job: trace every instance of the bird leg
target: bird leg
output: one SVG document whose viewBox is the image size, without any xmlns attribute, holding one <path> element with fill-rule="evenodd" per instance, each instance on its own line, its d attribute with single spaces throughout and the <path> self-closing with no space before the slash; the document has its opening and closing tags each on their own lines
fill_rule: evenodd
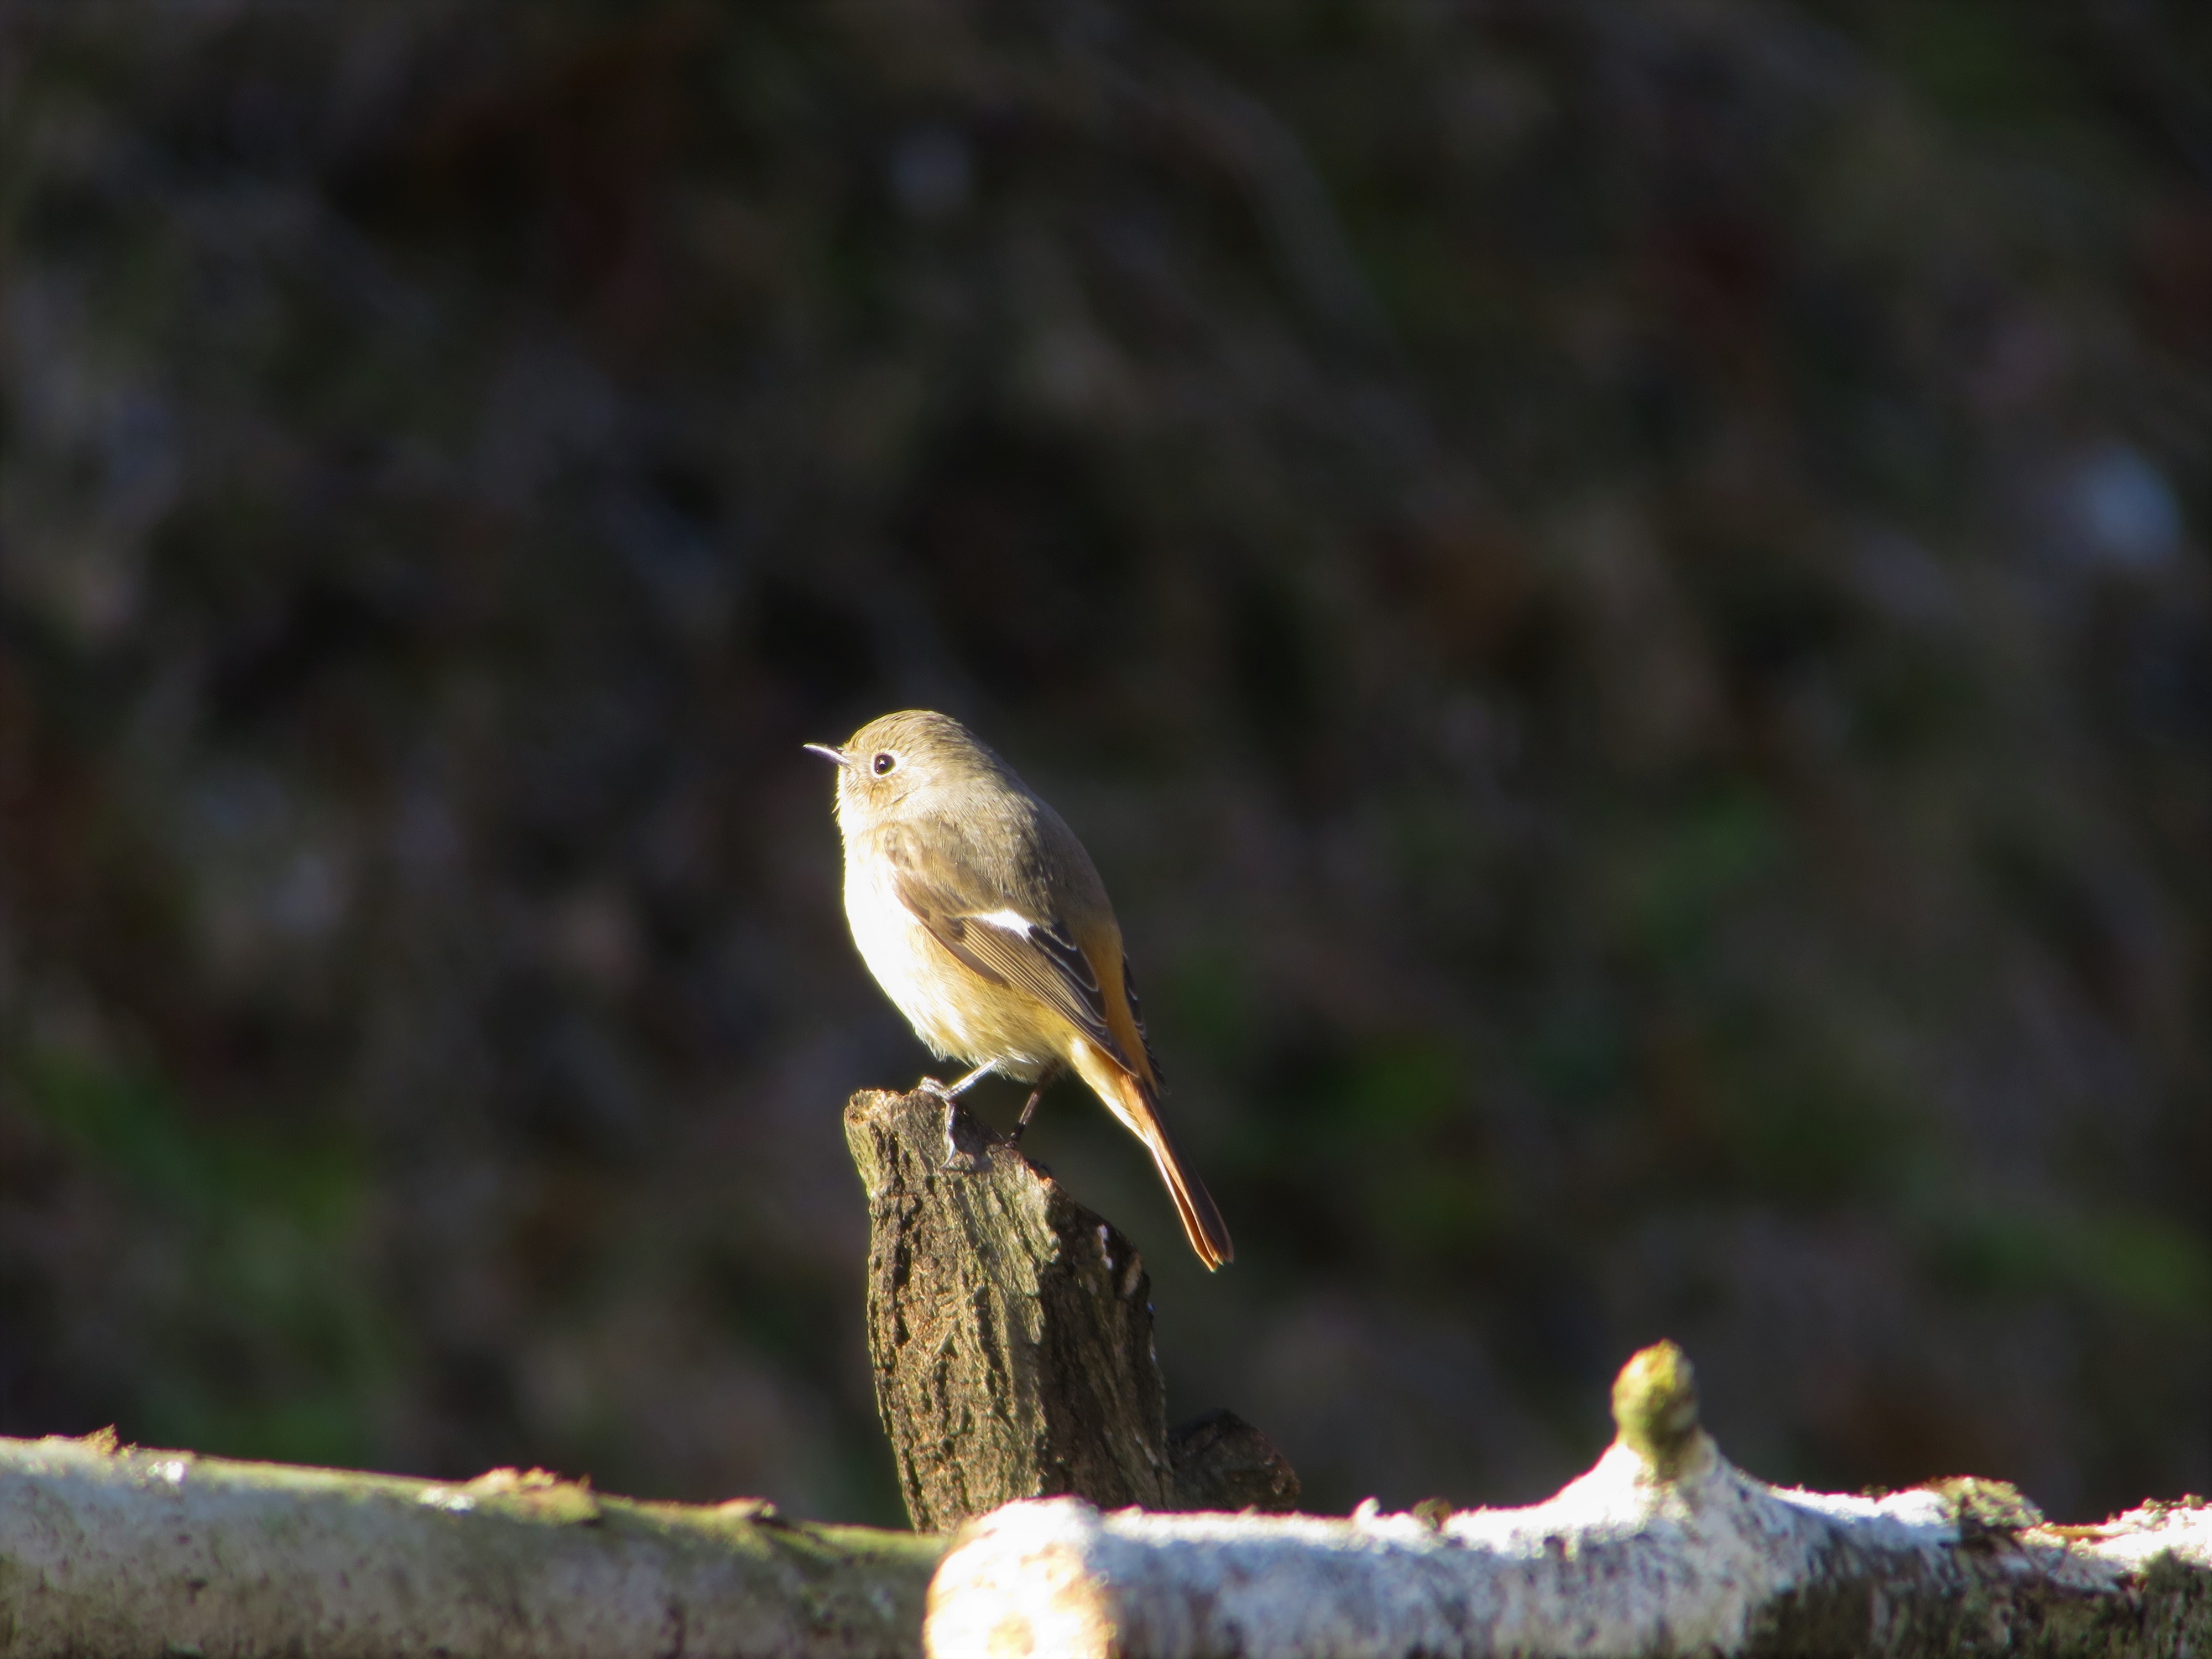
<svg viewBox="0 0 2212 1659">
<path fill-rule="evenodd" d="M 987 1061 L 971 1070 L 952 1085 L 940 1086 L 940 1092 L 947 1098 L 956 1098 L 984 1077 L 996 1072 L 996 1062 Z"/>
<path fill-rule="evenodd" d="M 1042 1090 L 1040 1086 L 1032 1090 L 1007 1140 L 1009 1147 L 1017 1147 L 1033 1115 L 1041 1098 Z"/>
</svg>

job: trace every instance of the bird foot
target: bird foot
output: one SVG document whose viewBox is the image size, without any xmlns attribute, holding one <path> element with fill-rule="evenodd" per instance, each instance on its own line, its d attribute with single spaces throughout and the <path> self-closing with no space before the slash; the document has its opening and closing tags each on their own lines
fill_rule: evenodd
<svg viewBox="0 0 2212 1659">
<path fill-rule="evenodd" d="M 977 1173 L 988 1167 L 985 1156 L 963 1148 L 958 1130 L 961 1110 L 957 1092 L 934 1079 L 925 1077 L 916 1085 L 916 1092 L 927 1093 L 941 1102 L 943 1109 L 942 1137 L 945 1152 L 938 1166 L 942 1172 Z"/>
</svg>

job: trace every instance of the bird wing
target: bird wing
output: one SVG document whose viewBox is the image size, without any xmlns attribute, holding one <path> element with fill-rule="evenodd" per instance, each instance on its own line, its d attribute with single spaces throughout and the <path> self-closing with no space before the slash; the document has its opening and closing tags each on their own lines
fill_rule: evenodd
<svg viewBox="0 0 2212 1659">
<path fill-rule="evenodd" d="M 1127 1052 L 1111 1028 L 1107 994 L 1088 955 L 1060 918 L 1032 916 L 1000 895 L 978 892 L 963 871 L 947 860 L 922 857 L 917 836 L 903 832 L 885 836 L 880 846 L 893 866 L 893 890 L 900 902 L 963 964 L 992 981 L 1021 989 L 1063 1015 L 1120 1066 L 1133 1073 Z"/>
</svg>

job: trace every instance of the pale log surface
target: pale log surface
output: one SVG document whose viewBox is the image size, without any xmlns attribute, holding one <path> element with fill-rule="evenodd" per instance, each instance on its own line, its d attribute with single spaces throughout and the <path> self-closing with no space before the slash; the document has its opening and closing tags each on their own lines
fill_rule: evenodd
<svg viewBox="0 0 2212 1659">
<path fill-rule="evenodd" d="M 1733 1468 L 1696 1423 L 1686 1362 L 1665 1344 L 1632 1361 L 1615 1394 L 1621 1437 L 1592 1470 L 1547 1503 L 1523 1510 L 1384 1516 L 1366 1508 L 1349 1519 L 1105 1513 L 1068 1498 L 1012 1505 L 964 1532 L 933 1582 L 927 1638 L 932 1655 L 1066 1659 L 1464 1659 L 1499 1655 L 2096 1655 L 2115 1659 L 2212 1653 L 2212 1511 L 2200 1500 L 2145 1506 L 2100 1528 L 2048 1528 L 2009 1486 L 1963 1479 L 1875 1499 L 1772 1489 Z"/>
<path fill-rule="evenodd" d="M 1027 1656 L 1381 1659 L 1502 1654 L 2017 1654 L 2138 1659 L 2212 1653 L 2212 1511 L 2199 1500 L 2145 1506 L 2100 1528 L 2048 1528 L 2008 1487 L 1963 1480 L 1875 1499 L 1773 1490 L 1730 1468 L 1697 1425 L 1684 1364 L 1632 1362 L 1616 1395 L 1622 1437 L 1592 1472 L 1547 1504 L 1520 1510 L 1327 1518 L 1100 1511 L 1073 1498 L 1014 1504 L 956 1540 L 928 1589 L 927 1651 L 940 1659 Z M 924 1650 L 923 1590 L 945 1544 L 905 1534 L 781 1523 L 757 1501 L 702 1508 L 606 1498 L 581 1486 L 502 1472 L 464 1485 L 241 1463 L 83 1441 L 0 1441 L 0 1656 L 488 1655 L 526 1659 L 629 1656 L 909 1656 Z"/>
<path fill-rule="evenodd" d="M 647 1504 L 601 1496 L 580 1485 L 502 1471 L 465 1485 L 203 1458 L 187 1453 L 123 1449 L 94 1439 L 0 1442 L 0 1655 L 10 1659 L 153 1659 L 181 1654 L 228 1659 L 309 1653 L 325 1659 L 395 1659 L 395 1656 L 528 1656 L 530 1659 L 641 1659 L 669 1655 L 751 1659 L 881 1659 L 919 1655 L 922 1600 L 941 1542 L 861 1528 L 786 1523 L 754 1499 L 708 1507 Z"/>
<path fill-rule="evenodd" d="M 944 1101 L 919 1091 L 903 1096 L 869 1091 L 853 1097 L 845 1114 L 846 1136 L 869 1202 L 868 1329 L 878 1407 L 893 1446 L 908 1510 L 917 1530 L 942 1531 L 1016 1499 L 1073 1493 L 1109 1508 L 1290 1507 L 1297 1498 L 1297 1478 L 1262 1434 L 1229 1412 L 1212 1413 L 1170 1433 L 1153 1336 L 1150 1282 L 1139 1252 L 1112 1224 L 1073 1200 L 1056 1180 L 961 1109 L 955 1109 L 949 1159 Z"/>
</svg>

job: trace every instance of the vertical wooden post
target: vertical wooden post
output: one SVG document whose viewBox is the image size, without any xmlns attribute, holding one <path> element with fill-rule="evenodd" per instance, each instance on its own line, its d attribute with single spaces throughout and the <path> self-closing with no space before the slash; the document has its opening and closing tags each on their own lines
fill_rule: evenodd
<svg viewBox="0 0 2212 1659">
<path fill-rule="evenodd" d="M 878 1403 L 894 1449 L 905 1501 L 917 1530 L 944 1531 L 1014 1499 L 1074 1494 L 1105 1508 L 1292 1507 L 1297 1476 L 1259 1431 L 1226 1411 L 1209 1413 L 1170 1434 L 1153 1338 L 1150 1280 L 1138 1251 L 1112 1224 L 1073 1200 L 1051 1176 L 957 1106 L 947 1149 L 945 1103 L 931 1094 L 865 1091 L 854 1097 L 844 1115 L 848 1142 L 867 1194 L 871 1224 L 867 1319 Z"/>
</svg>

